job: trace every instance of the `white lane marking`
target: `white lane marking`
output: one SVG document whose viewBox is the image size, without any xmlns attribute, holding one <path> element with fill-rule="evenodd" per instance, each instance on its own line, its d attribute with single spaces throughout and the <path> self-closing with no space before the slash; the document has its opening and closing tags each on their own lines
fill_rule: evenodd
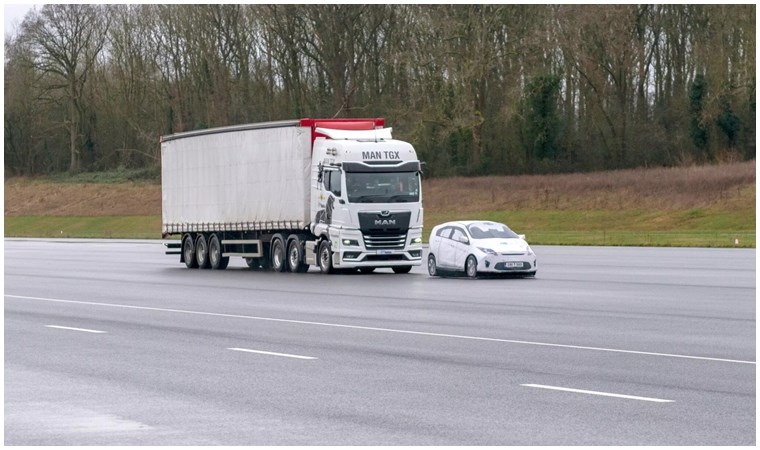
<svg viewBox="0 0 760 450">
<path fill-rule="evenodd" d="M 45 327 L 50 328 L 78 331 L 92 333 L 107 333 L 104 331 L 94 330 L 88 329 L 69 327 L 53 325 L 45 325 Z"/>
<path fill-rule="evenodd" d="M 521 384 L 521 386 L 569 392 L 611 397 L 636 400 L 663 403 L 669 403 L 674 402 L 674 400 L 670 400 L 654 398 L 634 396 L 630 395 L 619 394 L 595 391 L 577 389 L 543 385 L 533 384 Z"/>
<path fill-rule="evenodd" d="M 720 362 L 756 365 L 756 361 L 719 358 L 687 355 L 640 351 L 573 345 L 506 339 L 459 335 L 416 331 L 340 324 L 262 317 L 175 309 L 140 306 L 70 300 L 23 296 L 4 294 L 4 297 L 9 298 L 86 305 L 164 312 L 231 318 L 235 318 L 276 322 L 352 329 L 436 337 L 442 337 L 469 340 L 518 344 L 584 350 L 653 356 Z"/>
<path fill-rule="evenodd" d="M 228 350 L 242 352 L 252 353 L 259 354 L 276 356 L 307 360 L 315 360 L 318 358 L 313 357 L 297 355 L 271 352 L 256 350 L 240 348 L 228 348 Z"/>
</svg>

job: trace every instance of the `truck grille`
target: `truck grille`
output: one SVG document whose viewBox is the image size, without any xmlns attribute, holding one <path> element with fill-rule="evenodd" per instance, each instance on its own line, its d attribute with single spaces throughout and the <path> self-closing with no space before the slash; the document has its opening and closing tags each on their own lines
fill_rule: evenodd
<svg viewBox="0 0 760 450">
<path fill-rule="evenodd" d="M 379 249 L 403 249 L 406 242 L 406 234 L 380 234 L 366 235 L 365 233 L 364 238 L 365 245 L 368 250 Z"/>
</svg>

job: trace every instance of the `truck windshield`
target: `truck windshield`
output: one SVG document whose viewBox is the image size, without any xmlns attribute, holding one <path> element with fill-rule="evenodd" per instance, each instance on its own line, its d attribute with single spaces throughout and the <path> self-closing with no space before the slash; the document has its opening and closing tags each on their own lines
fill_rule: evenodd
<svg viewBox="0 0 760 450">
<path fill-rule="evenodd" d="M 390 173 L 372 172 L 368 173 L 362 172 L 346 172 L 346 184 L 349 203 L 383 203 L 406 202 L 419 202 L 420 192 L 419 174 L 415 172 L 398 172 Z"/>
</svg>

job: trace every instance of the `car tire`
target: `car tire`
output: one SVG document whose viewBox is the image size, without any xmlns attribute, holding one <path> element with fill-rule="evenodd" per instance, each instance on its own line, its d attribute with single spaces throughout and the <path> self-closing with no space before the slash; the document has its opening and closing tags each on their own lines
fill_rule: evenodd
<svg viewBox="0 0 760 450">
<path fill-rule="evenodd" d="M 433 277 L 438 276 L 438 273 L 437 262 L 434 255 L 430 254 L 428 257 L 428 261 L 427 263 L 429 276 Z"/>
<path fill-rule="evenodd" d="M 410 272 L 412 268 L 412 266 L 400 266 L 398 267 L 393 267 L 392 269 L 394 273 L 399 274 L 406 274 Z"/>
<path fill-rule="evenodd" d="M 477 278 L 477 259 L 472 255 L 467 257 L 465 264 L 465 274 L 467 277 L 472 279 Z"/>
</svg>

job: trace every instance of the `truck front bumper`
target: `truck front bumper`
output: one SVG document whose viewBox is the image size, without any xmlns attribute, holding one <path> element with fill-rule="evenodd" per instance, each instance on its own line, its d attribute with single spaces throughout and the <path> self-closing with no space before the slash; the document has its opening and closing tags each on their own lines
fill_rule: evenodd
<svg viewBox="0 0 760 450">
<path fill-rule="evenodd" d="M 408 235 L 404 238 L 404 248 L 367 248 L 364 236 L 359 232 L 343 232 L 337 242 L 333 241 L 334 258 L 333 263 L 335 267 L 341 268 L 378 267 L 417 266 L 422 265 L 422 255 L 421 230 L 410 229 Z"/>
</svg>

